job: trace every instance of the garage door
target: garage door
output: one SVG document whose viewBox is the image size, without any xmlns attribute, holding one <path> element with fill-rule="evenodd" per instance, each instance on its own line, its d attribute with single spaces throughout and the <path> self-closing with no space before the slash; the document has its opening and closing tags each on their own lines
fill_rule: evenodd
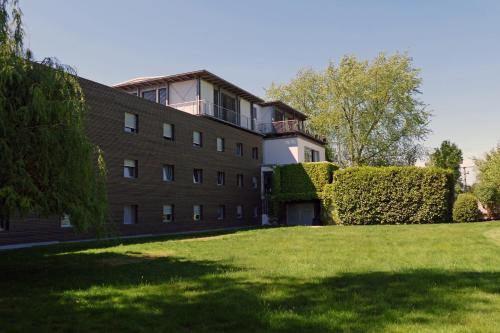
<svg viewBox="0 0 500 333">
<path fill-rule="evenodd" d="M 314 213 L 315 209 L 314 208 L 314 203 L 294 203 L 290 204 L 287 204 L 287 225 L 312 225 L 315 214 Z"/>
</svg>

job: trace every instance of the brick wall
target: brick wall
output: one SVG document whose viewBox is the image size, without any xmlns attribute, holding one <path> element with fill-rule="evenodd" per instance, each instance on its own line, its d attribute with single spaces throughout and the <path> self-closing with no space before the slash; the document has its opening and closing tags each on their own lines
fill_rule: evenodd
<svg viewBox="0 0 500 333">
<path fill-rule="evenodd" d="M 80 79 L 89 108 L 87 130 L 90 139 L 103 150 L 108 171 L 107 185 L 110 217 L 108 229 L 112 235 L 127 235 L 176 232 L 238 226 L 256 225 L 260 223 L 260 202 L 259 189 L 252 188 L 252 177 L 256 177 L 260 185 L 261 153 L 258 160 L 252 159 L 252 147 L 258 147 L 262 153 L 262 136 L 203 116 L 194 116 L 156 103 L 150 102 L 89 80 Z M 58 218 L 42 219 L 32 217 L 12 220 L 9 231 L 0 232 L 0 245 L 16 243 L 58 240 L 70 240 L 92 237 L 92 234 L 77 234 L 70 228 L 61 228 Z M 123 205 L 138 205 L 138 222 L 133 225 L 123 225 Z M 139 133 L 125 133 L 124 128 L 124 112 L 138 114 Z M 138 179 L 123 178 L 123 164 L 125 159 L 138 160 Z M 162 168 L 165 163 L 175 165 L 175 181 L 166 183 L 162 179 Z M 168 204 L 174 205 L 174 222 L 162 223 L 162 208 Z M 170 141 L 163 138 L 163 123 L 174 124 L 176 140 Z M 199 148 L 192 146 L 192 131 L 203 132 L 203 146 Z M 195 204 L 203 205 L 203 221 L 193 221 L 193 208 Z M 203 184 L 193 184 L 193 168 L 203 169 Z M 217 220 L 217 205 L 226 205 L 226 218 L 222 221 Z M 216 152 L 216 137 L 223 137 L 225 141 L 225 152 Z M 226 182 L 224 186 L 217 186 L 217 171 L 225 172 Z M 244 215 L 242 219 L 236 219 L 236 205 L 243 205 Z M 244 156 L 236 156 L 236 143 L 243 143 Z M 244 187 L 237 187 L 236 178 L 239 173 L 244 175 Z M 258 206 L 258 218 L 254 217 L 253 209 Z"/>
</svg>

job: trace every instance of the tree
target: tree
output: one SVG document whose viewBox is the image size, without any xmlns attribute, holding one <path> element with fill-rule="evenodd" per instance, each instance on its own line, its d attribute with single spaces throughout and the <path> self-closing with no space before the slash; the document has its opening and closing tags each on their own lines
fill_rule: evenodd
<svg viewBox="0 0 500 333">
<path fill-rule="evenodd" d="M 23 48 L 22 14 L 18 6 L 18 1 L 0 0 L 0 214 L 0 227 L 8 230 L 10 217 L 32 213 L 44 216 L 68 214 L 72 224 L 77 230 L 100 229 L 105 222 L 107 210 L 104 160 L 99 148 L 91 144 L 85 134 L 84 127 L 86 108 L 83 93 L 71 68 L 59 64 L 50 58 L 37 63 L 33 60 L 31 52 Z"/>
<path fill-rule="evenodd" d="M 474 191 L 480 202 L 486 206 L 490 217 L 494 217 L 496 214 L 500 214 L 500 145 L 488 153 L 486 155 L 484 159 L 476 159 L 475 162 L 477 169 L 477 178 Z"/>
<path fill-rule="evenodd" d="M 461 176 L 460 170 L 460 166 L 463 162 L 463 156 L 462 152 L 457 145 L 446 140 L 441 143 L 440 147 L 435 149 L 430 155 L 429 165 L 442 168 L 449 169 L 453 171 L 454 179 L 456 186 L 456 191 L 461 189 L 460 175 Z"/>
<path fill-rule="evenodd" d="M 291 82 L 281 85 L 272 84 L 266 91 L 266 97 L 280 99 L 294 107 L 303 110 L 310 118 L 308 126 L 313 130 L 328 137 L 330 145 L 334 152 L 334 161 L 344 166 L 365 165 L 414 164 L 423 151 L 419 141 L 423 140 L 430 131 L 428 127 L 430 113 L 426 111 L 425 106 L 417 97 L 421 83 L 418 69 L 413 67 L 411 58 L 404 54 L 397 54 L 390 56 L 381 53 L 371 62 L 359 60 L 353 56 L 344 56 L 338 65 L 330 63 L 324 71 L 317 72 L 311 69 L 299 71 L 296 77 Z"/>
</svg>

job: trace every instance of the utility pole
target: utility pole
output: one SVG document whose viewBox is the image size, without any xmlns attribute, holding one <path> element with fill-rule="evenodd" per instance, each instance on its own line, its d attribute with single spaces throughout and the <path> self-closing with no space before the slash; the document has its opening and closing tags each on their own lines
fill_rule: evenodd
<svg viewBox="0 0 500 333">
<path fill-rule="evenodd" d="M 464 181 L 463 184 L 463 191 L 466 192 L 467 192 L 467 176 L 469 173 L 470 172 L 466 170 L 473 167 L 471 166 L 462 166 L 462 173 Z"/>
</svg>

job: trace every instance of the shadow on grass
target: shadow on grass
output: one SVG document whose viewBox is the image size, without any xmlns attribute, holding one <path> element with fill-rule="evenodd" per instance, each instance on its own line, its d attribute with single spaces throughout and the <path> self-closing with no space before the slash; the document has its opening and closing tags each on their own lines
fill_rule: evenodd
<svg viewBox="0 0 500 333">
<path fill-rule="evenodd" d="M 6 332 L 26 331 L 123 332 L 151 331 L 174 332 L 254 332 L 258 331 L 287 332 L 385 332 L 393 325 L 420 325 L 430 330 L 456 327 L 462 317 L 472 313 L 482 314 L 486 318 L 490 318 L 498 308 L 498 303 L 491 307 L 492 296 L 498 297 L 500 292 L 500 272 L 458 272 L 418 270 L 395 273 L 383 272 L 345 274 L 326 278 L 299 279 L 291 277 L 255 277 L 252 273 L 241 268 L 208 261 L 191 261 L 176 257 L 156 257 L 134 252 L 121 254 L 105 252 L 101 253 L 73 253 L 49 257 L 44 260 L 2 264 L 0 283 L 2 287 L 0 295 L 0 323 Z"/>
</svg>

